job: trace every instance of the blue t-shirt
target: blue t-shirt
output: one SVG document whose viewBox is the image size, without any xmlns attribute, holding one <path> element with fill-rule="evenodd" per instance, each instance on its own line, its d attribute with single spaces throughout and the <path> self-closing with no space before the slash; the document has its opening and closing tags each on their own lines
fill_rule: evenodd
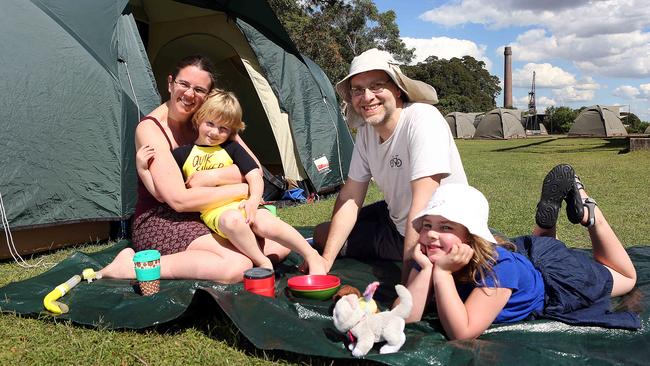
<svg viewBox="0 0 650 366">
<path fill-rule="evenodd" d="M 507 303 L 495 319 L 494 323 L 500 323 L 513 322 L 525 319 L 534 311 L 542 311 L 544 306 L 544 283 L 540 272 L 535 268 L 527 257 L 515 252 L 511 252 L 501 246 L 496 246 L 497 254 L 497 260 L 493 268 L 498 283 L 495 283 L 494 278 L 489 275 L 485 278 L 485 286 L 479 284 L 479 287 L 491 287 L 508 288 L 513 291 Z M 464 301 L 474 287 L 475 286 L 464 286 L 463 290 L 458 289 Z"/>
</svg>

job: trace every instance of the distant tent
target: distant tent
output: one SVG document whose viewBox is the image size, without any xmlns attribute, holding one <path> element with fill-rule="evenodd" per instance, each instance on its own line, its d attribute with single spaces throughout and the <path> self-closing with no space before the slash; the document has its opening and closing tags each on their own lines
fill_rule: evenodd
<svg viewBox="0 0 650 366">
<path fill-rule="evenodd" d="M 594 105 L 583 110 L 576 118 L 573 125 L 567 134 L 570 136 L 583 136 L 600 137 L 627 136 L 627 132 L 619 117 L 619 108 L 616 106 L 608 106 Z"/>
<path fill-rule="evenodd" d="M 548 135 L 547 129 L 543 123 L 546 115 L 544 114 L 536 114 L 534 115 L 529 115 L 522 118 L 522 123 L 524 126 L 527 135 Z"/>
<path fill-rule="evenodd" d="M 473 138 L 478 139 L 501 139 L 524 138 L 527 136 L 521 121 L 521 111 L 501 108 L 497 108 L 488 112 L 481 117 Z"/>
<path fill-rule="evenodd" d="M 474 135 L 476 129 L 474 125 L 475 118 L 481 113 L 473 113 L 453 112 L 446 115 L 445 118 L 449 125 L 454 138 L 472 138 Z"/>
<path fill-rule="evenodd" d="M 644 132 L 646 134 L 650 134 L 650 125 L 649 125 Z"/>
</svg>

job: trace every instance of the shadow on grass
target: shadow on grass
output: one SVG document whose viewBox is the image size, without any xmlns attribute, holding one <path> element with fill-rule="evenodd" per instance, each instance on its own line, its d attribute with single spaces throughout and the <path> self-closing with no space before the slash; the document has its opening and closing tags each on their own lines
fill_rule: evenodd
<svg viewBox="0 0 650 366">
<path fill-rule="evenodd" d="M 607 138 L 597 137 L 597 139 L 604 140 L 602 144 L 594 146 L 579 144 L 571 146 L 560 146 L 554 151 L 557 153 L 582 152 L 588 152 L 602 150 L 619 150 L 619 154 L 624 154 L 629 152 L 629 140 L 625 137 Z M 538 141 L 537 141 L 524 145 L 517 146 L 492 150 L 494 152 L 507 152 L 517 150 L 523 150 L 532 147 L 554 142 L 561 138 L 552 138 Z M 595 138 L 585 137 L 581 138 L 577 137 L 572 138 L 563 138 L 563 141 L 569 141 L 573 140 L 580 141 L 584 141 L 584 139 L 593 139 Z M 549 152 L 545 151 L 540 151 L 536 153 L 541 153 L 545 154 Z"/>
<path fill-rule="evenodd" d="M 505 152 L 514 150 L 518 150 L 528 148 L 534 146 L 541 145 L 552 142 L 556 141 L 558 138 L 553 138 L 549 139 L 533 142 L 529 144 L 514 147 L 504 148 L 492 150 L 492 151 L 497 152 Z"/>
</svg>

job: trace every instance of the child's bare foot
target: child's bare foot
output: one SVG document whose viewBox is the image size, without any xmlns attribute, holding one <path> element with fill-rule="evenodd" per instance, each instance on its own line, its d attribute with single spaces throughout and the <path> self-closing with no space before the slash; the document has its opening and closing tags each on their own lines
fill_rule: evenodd
<svg viewBox="0 0 650 366">
<path fill-rule="evenodd" d="M 265 268 L 272 270 L 274 270 L 273 264 L 270 259 L 269 260 L 267 256 L 266 259 L 267 260 L 254 264 L 258 267 Z"/>
<path fill-rule="evenodd" d="M 131 248 L 126 248 L 121 251 L 117 255 L 114 260 L 105 267 L 98 271 L 102 276 L 102 278 L 129 279 L 135 279 L 135 271 L 133 262 L 133 258 L 136 252 Z"/>
<path fill-rule="evenodd" d="M 316 275 L 327 274 L 327 270 L 326 261 L 322 256 L 318 254 L 315 250 L 314 253 L 309 256 L 305 258 L 305 262 L 307 263 L 310 275 Z"/>
</svg>

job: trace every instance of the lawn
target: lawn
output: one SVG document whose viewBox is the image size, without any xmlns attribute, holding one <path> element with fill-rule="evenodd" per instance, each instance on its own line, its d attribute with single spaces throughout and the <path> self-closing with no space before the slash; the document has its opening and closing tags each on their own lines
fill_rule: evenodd
<svg viewBox="0 0 650 366">
<path fill-rule="evenodd" d="M 573 165 L 585 184 L 588 192 L 595 198 L 625 245 L 650 245 L 650 222 L 646 213 L 650 211 L 649 186 L 650 170 L 650 152 L 625 153 L 627 145 L 625 139 L 578 139 L 548 137 L 506 141 L 488 141 L 456 140 L 470 183 L 485 193 L 491 205 L 491 226 L 507 235 L 512 236 L 529 233 L 534 223 L 534 212 L 543 177 L 556 164 L 564 162 Z M 9 314 L 0 315 L 0 364 L 146 364 L 217 364 L 221 365 L 260 364 L 332 364 L 330 360 L 308 358 L 277 352 L 267 353 L 254 349 L 223 317 L 218 310 L 212 309 L 199 318 L 162 328 L 140 332 L 105 330 L 79 327 L 47 317 L 40 319 L 25 318 Z M 329 218 L 334 200 L 330 198 L 311 204 L 280 209 L 279 214 L 286 221 L 297 227 L 309 227 Z M 46 271 L 45 267 L 23 269 L 9 260 L 0 263 L 0 285 L 28 278 Z M 570 225 L 563 212 L 559 221 L 559 237 L 572 246 L 585 247 L 589 242 L 585 231 L 580 225 Z M 46 263 L 55 263 L 67 257 L 75 250 L 91 252 L 106 248 L 110 243 L 100 243 L 48 253 L 29 260 L 33 264 L 40 260 Z M 382 198 L 381 194 L 373 186 L 366 203 Z"/>
</svg>

